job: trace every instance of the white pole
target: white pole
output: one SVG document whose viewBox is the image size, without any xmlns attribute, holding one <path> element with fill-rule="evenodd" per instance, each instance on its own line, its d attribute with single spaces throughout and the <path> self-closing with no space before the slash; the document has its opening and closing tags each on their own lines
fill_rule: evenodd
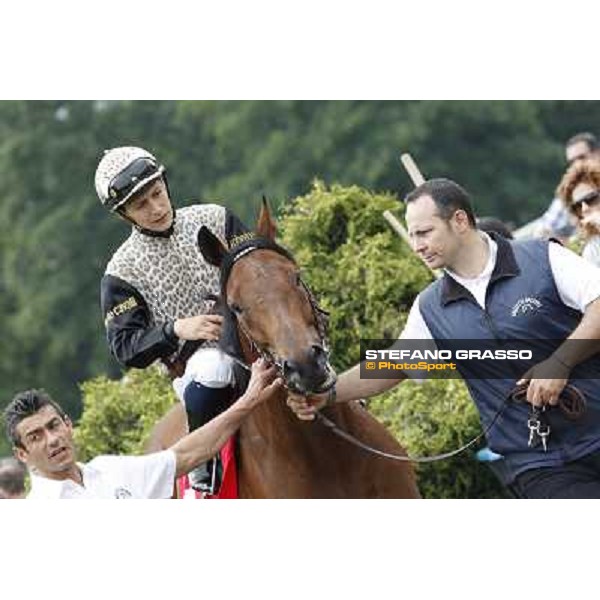
<svg viewBox="0 0 600 600">
<path fill-rule="evenodd" d="M 400 158 L 401 162 L 408 174 L 415 187 L 417 187 L 426 181 L 412 157 L 409 153 L 403 153 Z M 383 214 L 384 217 L 396 232 L 409 246 L 412 249 L 410 238 L 406 229 L 402 224 L 391 212 L 386 210 Z M 441 273 L 430 268 L 430 270 L 436 278 L 440 277 Z"/>
<path fill-rule="evenodd" d="M 412 157 L 409 153 L 403 153 L 400 158 L 401 161 L 405 169 L 410 177 L 412 181 L 414 186 L 417 187 L 425 182 L 425 179 L 414 161 Z"/>
</svg>

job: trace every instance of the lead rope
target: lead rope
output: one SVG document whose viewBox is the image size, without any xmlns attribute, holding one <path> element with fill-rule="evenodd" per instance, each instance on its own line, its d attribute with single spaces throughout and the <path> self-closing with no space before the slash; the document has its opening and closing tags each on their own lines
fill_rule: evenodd
<svg viewBox="0 0 600 600">
<path fill-rule="evenodd" d="M 475 444 L 483 438 L 490 430 L 505 409 L 512 396 L 508 396 L 487 427 L 479 434 L 467 443 L 455 450 L 427 457 L 415 457 L 392 454 L 374 448 L 362 442 L 350 434 L 340 428 L 320 411 L 316 413 L 316 419 L 333 433 L 355 446 L 375 455 L 388 459 L 405 462 L 424 463 L 434 462 L 450 458 L 457 455 Z"/>
<path fill-rule="evenodd" d="M 389 453 L 376 449 L 362 442 L 340 428 L 320 411 L 316 413 L 316 418 L 327 428 L 335 434 L 352 444 L 366 451 L 381 457 L 404 462 L 429 463 L 453 457 L 472 446 L 483 438 L 490 430 L 512 400 L 517 401 L 523 400 L 527 390 L 527 384 L 515 388 L 507 397 L 488 425 L 480 434 L 458 449 L 429 457 L 418 457 L 402 456 Z M 572 385 L 567 385 L 560 397 L 559 407 L 567 418 L 575 420 L 581 417 L 586 409 L 586 402 L 584 396 L 579 389 Z"/>
</svg>

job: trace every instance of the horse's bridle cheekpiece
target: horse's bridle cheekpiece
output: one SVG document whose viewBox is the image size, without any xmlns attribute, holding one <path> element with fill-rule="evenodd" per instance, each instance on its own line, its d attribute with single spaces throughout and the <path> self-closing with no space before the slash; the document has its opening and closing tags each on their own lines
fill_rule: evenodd
<svg viewBox="0 0 600 600">
<path fill-rule="evenodd" d="M 221 265 L 220 281 L 221 289 L 221 297 L 225 308 L 229 313 L 229 317 L 237 324 L 240 331 L 244 334 L 253 350 L 269 363 L 275 365 L 281 376 L 285 378 L 285 369 L 282 359 L 265 348 L 260 347 L 252 337 L 250 333 L 237 316 L 234 309 L 228 304 L 226 287 L 232 269 L 238 261 L 255 251 L 263 249 L 272 251 L 286 258 L 295 265 L 297 264 L 291 253 L 281 246 L 265 238 L 256 237 L 244 241 L 234 247 L 225 256 Z M 313 293 L 303 279 L 299 277 L 299 282 L 307 296 L 312 311 L 320 342 L 320 346 L 327 357 L 329 356 L 328 333 L 328 325 L 329 313 L 320 307 Z M 336 377 L 335 372 L 330 369 L 329 376 L 320 390 L 313 391 L 320 394 L 335 386 Z M 233 356 L 234 360 L 247 369 L 251 368 L 237 357 Z M 304 393 L 304 390 L 292 390 L 298 393 Z"/>
</svg>

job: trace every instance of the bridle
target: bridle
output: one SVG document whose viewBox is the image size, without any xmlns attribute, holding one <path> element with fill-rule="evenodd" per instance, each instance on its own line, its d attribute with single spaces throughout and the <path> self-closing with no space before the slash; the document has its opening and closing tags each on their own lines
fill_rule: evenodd
<svg viewBox="0 0 600 600">
<path fill-rule="evenodd" d="M 241 319 L 239 319 L 227 299 L 227 285 L 232 269 L 236 263 L 256 250 L 264 249 L 272 251 L 289 260 L 292 264 L 297 265 L 291 253 L 281 246 L 265 238 L 253 238 L 243 242 L 230 251 L 224 258 L 221 267 L 221 297 L 225 310 L 229 311 L 229 315 L 235 322 L 239 330 L 244 336 L 253 352 L 264 359 L 267 363 L 275 366 L 280 376 L 285 379 L 285 367 L 283 359 L 267 348 L 260 345 L 253 337 Z M 319 346 L 327 359 L 330 353 L 328 339 L 328 329 L 329 313 L 320 307 L 313 292 L 303 279 L 298 274 L 298 283 L 302 288 L 309 302 L 313 318 L 319 338 Z M 318 393 L 329 390 L 335 383 L 336 379 L 335 373 L 330 369 L 329 377 Z M 250 366 L 238 357 L 232 356 L 236 363 L 246 370 L 250 370 Z"/>
</svg>

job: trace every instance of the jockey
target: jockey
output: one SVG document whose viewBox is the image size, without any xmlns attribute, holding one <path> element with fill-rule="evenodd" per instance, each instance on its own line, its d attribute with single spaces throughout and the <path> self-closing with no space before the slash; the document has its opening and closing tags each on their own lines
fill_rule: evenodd
<svg viewBox="0 0 600 600">
<path fill-rule="evenodd" d="M 132 226 L 131 233 L 110 259 L 101 282 L 101 305 L 110 351 L 125 367 L 146 368 L 159 359 L 169 370 L 175 390 L 185 406 L 189 430 L 193 431 L 227 408 L 234 399 L 234 376 L 232 360 L 216 347 L 221 332 L 222 316 L 209 313 L 214 303 L 207 295 L 220 293 L 219 270 L 205 261 L 197 247 L 197 232 L 204 224 L 229 245 L 238 236 L 248 231 L 236 216 L 224 207 L 213 204 L 196 204 L 175 210 L 172 204 L 165 169 L 150 152 L 138 147 L 118 147 L 104 152 L 95 174 L 95 188 L 102 205 Z M 213 460 L 189 473 L 192 488 L 212 494 L 218 478 L 217 461 Z M 199 346 L 182 370 L 184 348 Z"/>
</svg>

